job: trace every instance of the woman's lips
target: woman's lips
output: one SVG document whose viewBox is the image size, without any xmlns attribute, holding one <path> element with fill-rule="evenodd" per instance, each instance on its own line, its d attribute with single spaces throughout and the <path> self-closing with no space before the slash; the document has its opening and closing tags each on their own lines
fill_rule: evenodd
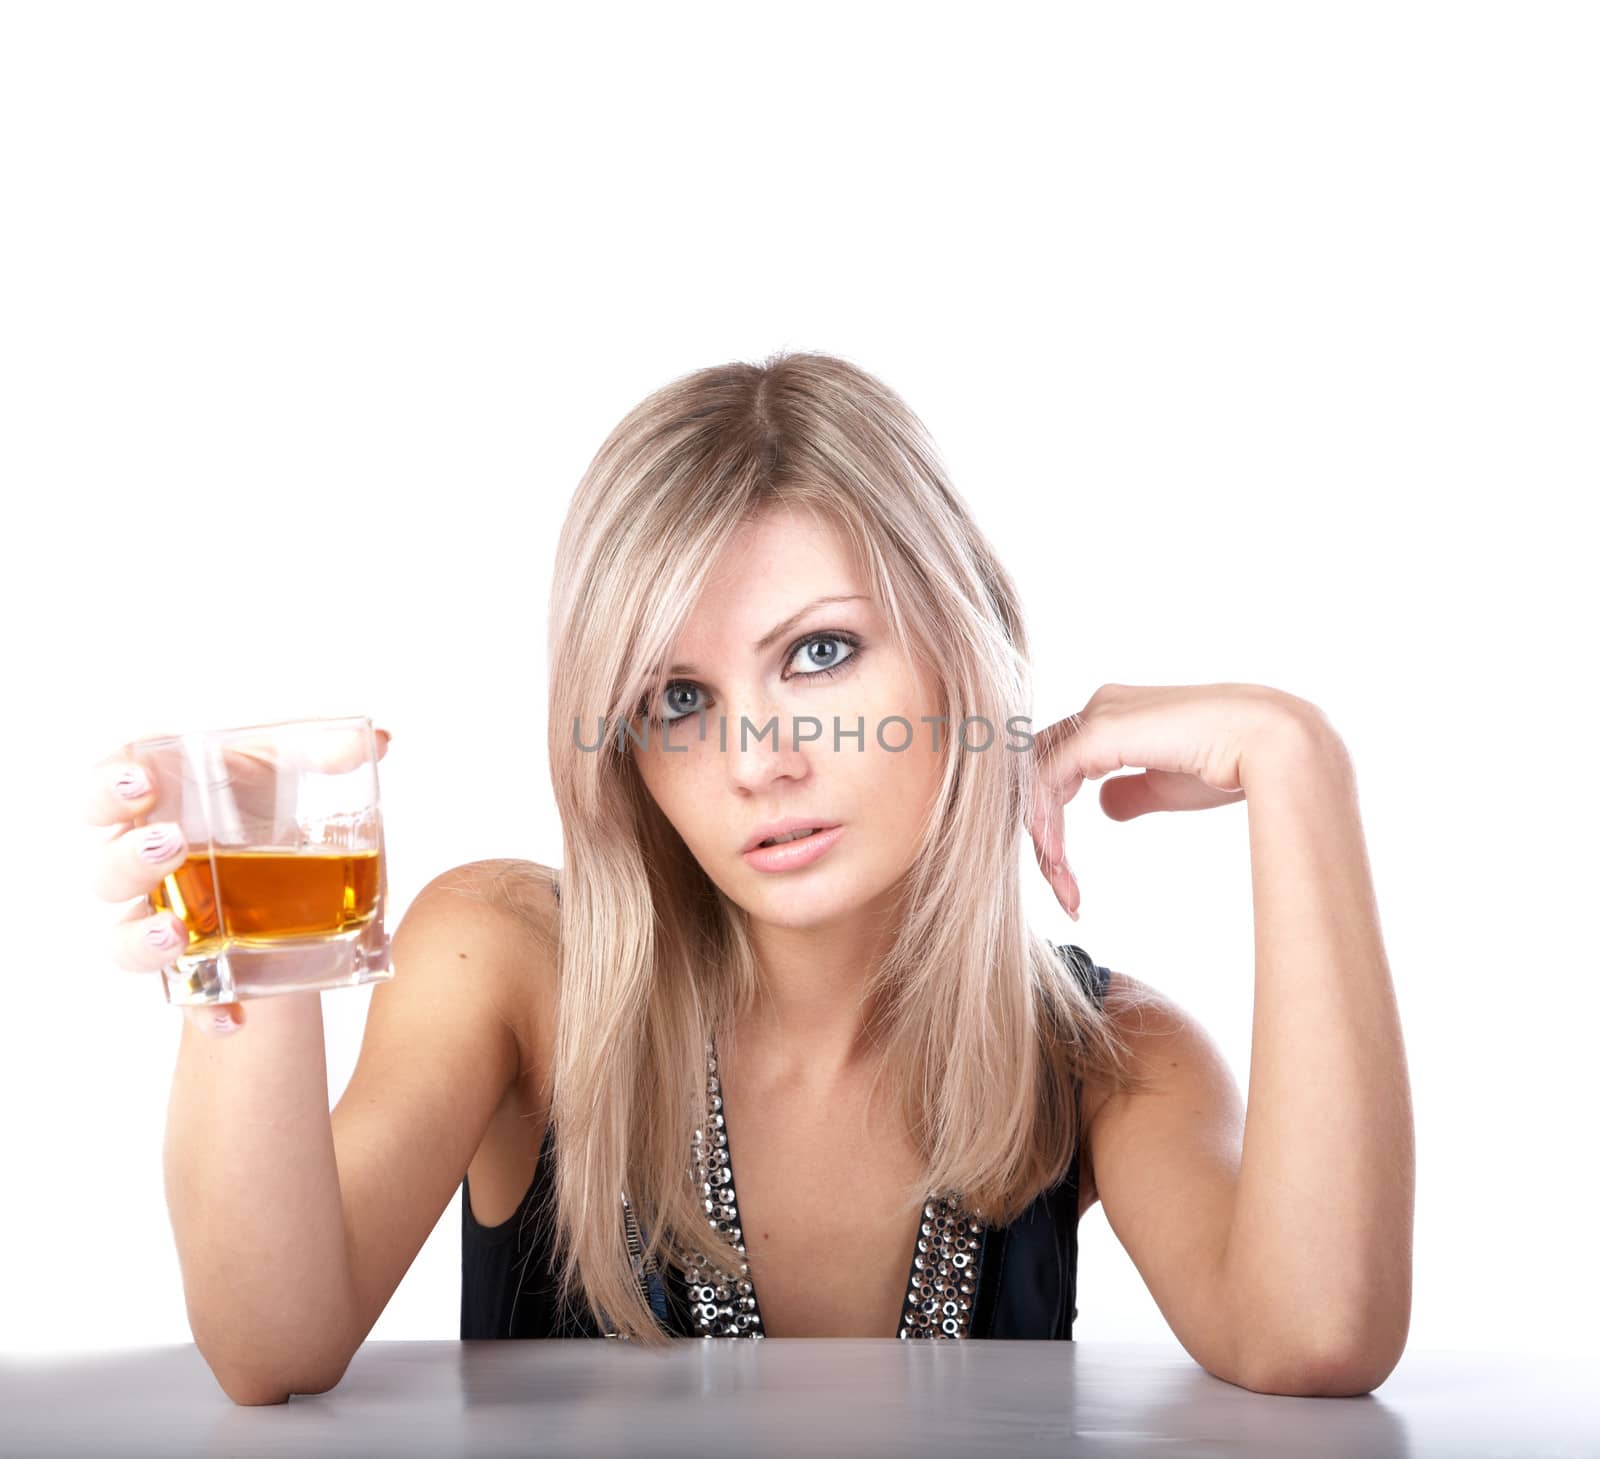
<svg viewBox="0 0 1600 1459">
<path fill-rule="evenodd" d="M 826 854 L 842 835 L 843 826 L 836 826 L 812 832 L 809 836 L 771 846 L 760 846 L 742 853 L 743 858 L 751 867 L 764 872 L 781 872 L 796 869 L 810 864 Z"/>
</svg>

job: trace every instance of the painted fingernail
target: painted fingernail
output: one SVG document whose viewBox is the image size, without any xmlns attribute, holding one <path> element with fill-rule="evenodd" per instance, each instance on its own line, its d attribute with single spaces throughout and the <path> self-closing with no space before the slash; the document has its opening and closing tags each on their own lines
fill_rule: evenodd
<svg viewBox="0 0 1600 1459">
<path fill-rule="evenodd" d="M 114 783 L 114 789 L 119 796 L 128 799 L 135 799 L 149 793 L 151 785 L 148 775 L 142 768 L 130 767 L 120 774 Z"/>
<path fill-rule="evenodd" d="M 164 948 L 175 946 L 180 938 L 171 923 L 164 923 L 148 929 L 145 935 L 148 941 L 152 946 Z"/>
<path fill-rule="evenodd" d="M 175 856 L 182 845 L 182 838 L 177 825 L 163 824 L 147 828 L 141 843 L 139 855 L 152 862 L 164 862 Z"/>
</svg>

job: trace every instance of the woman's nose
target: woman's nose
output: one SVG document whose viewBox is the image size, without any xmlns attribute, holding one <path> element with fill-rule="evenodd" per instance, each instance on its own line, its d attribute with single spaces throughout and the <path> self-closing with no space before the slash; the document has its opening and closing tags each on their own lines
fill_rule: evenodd
<svg viewBox="0 0 1600 1459">
<path fill-rule="evenodd" d="M 815 725 L 802 717 L 787 715 L 763 706 L 752 712 L 748 709 L 732 717 L 727 725 L 727 751 L 732 779 L 741 785 L 756 786 L 781 777 L 793 778 L 806 772 L 815 739 Z"/>
</svg>

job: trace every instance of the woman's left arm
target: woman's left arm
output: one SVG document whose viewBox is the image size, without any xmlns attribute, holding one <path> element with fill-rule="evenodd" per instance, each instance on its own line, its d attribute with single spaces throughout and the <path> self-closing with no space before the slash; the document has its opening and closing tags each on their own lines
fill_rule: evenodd
<svg viewBox="0 0 1600 1459">
<path fill-rule="evenodd" d="M 1069 912 L 1077 912 L 1077 885 L 1062 855 L 1059 810 L 1083 782 L 1124 766 L 1144 765 L 1154 772 L 1106 781 L 1100 797 L 1107 814 L 1120 821 L 1157 809 L 1188 810 L 1244 799 L 1247 803 L 1255 928 L 1255 983 L 1249 1091 L 1241 1138 L 1233 1078 L 1202 1030 L 1173 1005 L 1164 1028 L 1128 1025 L 1136 1064 L 1150 1079 L 1146 1093 L 1114 1095 L 1093 1114 L 1088 1140 L 1094 1180 L 1108 1218 L 1186 1345 L 1217 1375 L 1265 1392 L 1350 1395 L 1378 1386 L 1398 1362 L 1409 1326 L 1414 1178 L 1413 1124 L 1405 1053 L 1359 814 L 1354 769 L 1345 745 L 1322 712 L 1308 702 L 1256 685 L 1217 685 L 1171 688 L 1104 687 L 1081 715 L 1046 732 L 1044 786 L 1057 814 L 1033 822 L 1042 866 Z"/>
<path fill-rule="evenodd" d="M 1250 825 L 1250 878 L 1255 909 L 1255 1009 L 1250 1038 L 1250 1097 L 1245 1109 L 1244 1142 L 1223 1270 L 1237 1316 L 1252 1329 L 1259 1362 L 1293 1377 L 1299 1354 L 1308 1353 L 1312 1377 L 1356 1393 L 1378 1386 L 1399 1361 L 1411 1315 L 1411 1229 L 1414 1174 L 1410 1084 L 1356 797 L 1355 772 L 1343 745 L 1320 717 L 1295 716 L 1280 735 L 1245 753 L 1244 786 Z"/>
</svg>

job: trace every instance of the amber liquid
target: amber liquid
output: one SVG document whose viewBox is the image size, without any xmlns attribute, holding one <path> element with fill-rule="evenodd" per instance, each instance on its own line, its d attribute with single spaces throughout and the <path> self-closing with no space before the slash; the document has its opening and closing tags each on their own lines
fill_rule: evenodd
<svg viewBox="0 0 1600 1459">
<path fill-rule="evenodd" d="M 190 930 L 189 955 L 206 953 L 207 947 L 235 939 L 255 941 L 333 936 L 361 927 L 372 918 L 381 891 L 378 850 L 219 850 L 194 852 L 149 895 L 155 910 L 174 913 Z"/>
</svg>

